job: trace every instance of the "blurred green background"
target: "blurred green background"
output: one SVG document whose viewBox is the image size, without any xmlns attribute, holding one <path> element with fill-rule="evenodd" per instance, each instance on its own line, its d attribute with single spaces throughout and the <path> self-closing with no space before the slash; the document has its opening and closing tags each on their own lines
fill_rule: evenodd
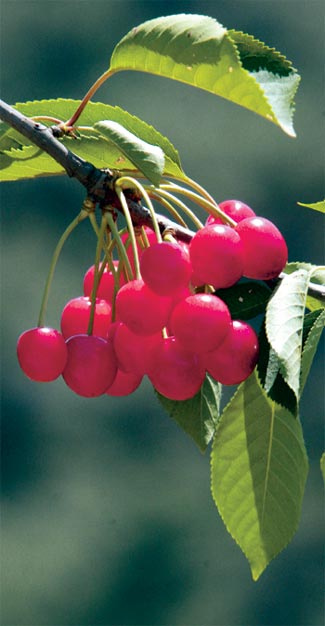
<svg viewBox="0 0 325 626">
<path fill-rule="evenodd" d="M 323 500 L 319 461 L 323 445 L 322 360 L 319 350 L 302 401 L 302 422 L 311 466 L 299 529 L 291 544 L 269 567 L 256 584 L 252 582 L 246 560 L 224 528 L 209 494 L 209 454 L 203 456 L 162 410 L 146 382 L 133 396 L 119 400 L 105 397 L 88 401 L 75 395 L 59 380 L 47 386 L 26 380 L 18 366 L 15 351 L 17 336 L 36 323 L 43 286 L 53 250 L 60 234 L 79 209 L 84 193 L 75 181 L 62 177 L 2 185 L 2 423 L 1 616 L 3 626 L 144 625 L 206 626 L 323 625 Z M 323 263 L 322 215 L 297 206 L 297 201 L 315 202 L 324 195 L 324 83 L 324 3 L 312 0 L 164 1 L 96 0 L 2 0 L 2 97 L 9 103 L 44 98 L 81 97 L 99 74 L 106 70 L 113 47 L 132 26 L 161 15 L 188 12 L 210 15 L 228 27 L 248 32 L 287 55 L 303 76 L 297 96 L 295 122 L 298 139 L 288 138 L 280 129 L 256 115 L 202 91 L 140 73 L 122 73 L 113 77 L 96 95 L 96 100 L 118 105 L 149 122 L 169 137 L 179 150 L 185 171 L 218 199 L 239 198 L 276 223 L 289 242 L 290 259 Z M 68 299 L 81 294 L 83 273 L 93 261 L 95 241 L 89 226 L 83 223 L 66 245 L 57 269 L 47 321 L 58 327 L 61 310 Z"/>
</svg>

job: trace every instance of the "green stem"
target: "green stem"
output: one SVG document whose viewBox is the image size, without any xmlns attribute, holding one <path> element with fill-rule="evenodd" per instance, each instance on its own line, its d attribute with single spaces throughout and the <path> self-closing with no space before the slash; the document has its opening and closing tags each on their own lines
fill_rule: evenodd
<svg viewBox="0 0 325 626">
<path fill-rule="evenodd" d="M 156 200 L 158 202 L 167 209 L 174 219 L 181 225 L 187 229 L 187 225 L 185 221 L 179 213 L 171 203 L 161 196 L 157 195 L 154 191 L 150 193 L 150 189 L 149 192 L 152 199 Z"/>
<path fill-rule="evenodd" d="M 121 204 L 129 233 L 134 260 L 135 273 L 136 279 L 141 279 L 139 260 L 138 252 L 134 228 L 131 217 L 127 202 L 124 194 L 121 188 L 116 184 L 115 190 Z"/>
<path fill-rule="evenodd" d="M 91 295 L 91 303 L 90 314 L 87 332 L 88 335 L 91 335 L 93 331 L 93 327 L 96 307 L 96 297 L 98 286 L 100 279 L 101 275 L 99 269 L 100 260 L 101 252 L 103 245 L 106 226 L 106 221 L 104 217 L 102 217 L 101 224 L 99 231 L 96 249 L 95 260 L 95 265 L 94 280 Z M 105 264 L 102 265 L 105 267 Z"/>
<path fill-rule="evenodd" d="M 124 183 L 131 184 L 136 188 L 144 199 L 148 206 L 151 216 L 155 234 L 159 243 L 162 239 L 159 227 L 154 208 L 151 201 L 149 196 L 144 186 L 135 179 L 127 176 L 123 176 L 117 180 L 116 184 L 116 188 Z"/>
<path fill-rule="evenodd" d="M 203 224 L 189 207 L 178 198 L 172 194 L 166 191 L 165 187 L 170 187 L 164 184 L 163 188 L 159 187 L 154 192 L 170 200 L 180 207 L 184 212 L 192 221 L 195 224 L 196 228 L 201 229 L 203 226 Z M 171 189 L 174 186 L 170 185 Z"/>
<path fill-rule="evenodd" d="M 52 259 L 43 294 L 40 311 L 39 313 L 38 324 L 39 328 L 44 326 L 45 317 L 49 296 L 52 282 L 57 262 L 64 244 L 69 236 L 72 232 L 83 220 L 87 218 L 89 214 L 82 209 L 80 212 L 69 225 L 61 236 L 58 242 L 53 255 Z"/>
<path fill-rule="evenodd" d="M 109 210 L 105 214 L 107 223 L 110 229 L 112 234 L 115 239 L 119 254 L 120 259 L 123 263 L 126 269 L 127 274 L 133 279 L 133 272 L 123 243 L 121 239 L 120 235 L 113 218 Z"/>
<path fill-rule="evenodd" d="M 223 212 L 214 201 L 212 202 L 198 194 L 191 191 L 179 185 L 173 183 L 163 184 L 160 187 L 164 190 L 169 190 L 186 196 L 194 202 L 206 210 L 210 214 L 216 217 L 220 218 L 226 223 L 233 227 L 234 227 L 238 224 L 235 221 Z"/>
<path fill-rule="evenodd" d="M 102 84 L 117 71 L 110 68 L 102 74 L 95 82 L 90 88 L 82 100 L 80 104 L 75 112 L 71 117 L 65 124 L 66 127 L 73 127 L 83 111 L 89 101 Z"/>
</svg>

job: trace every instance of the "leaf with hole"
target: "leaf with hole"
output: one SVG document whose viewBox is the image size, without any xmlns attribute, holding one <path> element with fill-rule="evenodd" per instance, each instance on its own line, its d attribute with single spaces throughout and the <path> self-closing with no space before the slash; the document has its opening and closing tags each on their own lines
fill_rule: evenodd
<svg viewBox="0 0 325 626">
<path fill-rule="evenodd" d="M 211 460 L 211 474 L 212 494 L 220 514 L 229 532 L 241 548 L 250 564 L 253 579 L 257 580 L 269 563 L 291 540 L 298 526 L 308 467 L 307 457 L 300 423 L 284 408 L 278 405 L 268 397 L 258 382 L 257 376 L 254 372 L 239 388 L 220 417 L 214 439 Z"/>
<path fill-rule="evenodd" d="M 290 63 L 283 55 L 250 36 L 234 30 L 228 30 L 214 19 L 208 16 L 191 14 L 177 14 L 150 20 L 134 28 L 124 36 L 115 48 L 111 56 L 110 69 L 112 73 L 124 70 L 137 70 L 176 80 L 208 91 L 249 109 L 259 114 L 278 125 L 289 135 L 295 136 L 292 121 L 294 106 L 294 97 L 300 78 Z"/>
</svg>

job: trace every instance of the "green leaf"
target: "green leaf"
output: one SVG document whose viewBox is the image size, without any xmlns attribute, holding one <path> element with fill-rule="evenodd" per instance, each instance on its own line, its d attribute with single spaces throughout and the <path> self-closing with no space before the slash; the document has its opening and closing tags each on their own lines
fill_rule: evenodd
<svg viewBox="0 0 325 626">
<path fill-rule="evenodd" d="M 325 453 L 324 451 L 320 460 L 320 465 L 321 471 L 323 478 L 324 484 L 325 486 Z"/>
<path fill-rule="evenodd" d="M 212 494 L 221 516 L 229 532 L 241 548 L 250 563 L 253 579 L 257 580 L 269 563 L 291 540 L 298 526 L 308 467 L 308 462 L 300 423 L 288 411 L 271 400 L 260 386 L 254 372 L 238 389 L 220 418 L 214 439 L 211 462 L 211 472 Z"/>
<path fill-rule="evenodd" d="M 305 339 L 304 337 L 301 365 L 301 394 L 305 385 L 317 348 L 325 323 L 325 311 L 322 309 L 308 314 L 305 317 L 304 331 Z"/>
<path fill-rule="evenodd" d="M 94 132 L 93 128 L 96 123 L 104 119 L 108 119 L 121 125 L 128 131 L 143 141 L 160 147 L 164 154 L 165 160 L 164 175 L 180 178 L 186 178 L 181 166 L 178 152 L 170 141 L 154 128 L 138 118 L 119 108 L 99 103 L 89 102 L 78 122 L 80 126 L 89 127 L 89 131 L 82 130 L 78 138 L 74 139 L 67 137 L 60 141 L 73 152 L 99 168 L 108 168 L 122 170 L 134 170 L 135 166 L 124 154 L 122 150 L 112 142 Z M 4 124 L 0 124 L 0 180 L 14 180 L 49 175 L 64 174 L 64 169 L 45 153 L 38 150 L 32 158 L 31 149 L 35 150 L 30 141 Z M 69 119 L 80 104 L 80 100 L 72 100 L 56 99 L 19 103 L 14 106 L 27 117 L 47 115 L 63 120 Z"/>
<path fill-rule="evenodd" d="M 325 200 L 314 203 L 306 204 L 307 203 L 298 202 L 297 204 L 301 206 L 305 207 L 318 211 L 322 213 L 325 213 Z"/>
<path fill-rule="evenodd" d="M 315 285 L 318 285 L 323 288 L 320 291 L 319 295 L 313 291 L 313 295 L 307 295 L 306 303 L 306 307 L 312 311 L 317 310 L 325 307 L 325 266 L 317 266 L 309 263 L 303 262 L 292 262 L 288 263 L 284 269 L 284 273 L 289 274 L 293 273 L 299 269 L 304 269 L 310 273 L 310 279 L 309 283 L 311 287 Z"/>
<path fill-rule="evenodd" d="M 264 312 L 268 301 L 272 293 L 271 289 L 264 284 L 256 281 L 246 281 L 248 282 L 239 283 L 227 289 L 220 289 L 216 291 L 216 295 L 222 299 L 227 305 L 233 319 L 249 320 Z"/>
<path fill-rule="evenodd" d="M 156 395 L 164 408 L 167 412 L 194 441 L 202 452 L 205 451 L 214 434 L 219 415 L 221 392 L 221 384 L 216 382 L 208 374 L 200 390 L 194 397 L 184 401 L 176 401 L 168 399 L 156 391 Z"/>
<path fill-rule="evenodd" d="M 108 139 L 120 149 L 126 158 L 133 163 L 135 167 L 143 173 L 145 177 L 155 185 L 159 186 L 164 169 L 164 154 L 160 147 L 148 143 L 140 139 L 135 135 L 126 129 L 120 124 L 114 121 L 104 120 L 95 124 L 94 128 L 99 131 L 101 135 Z"/>
<path fill-rule="evenodd" d="M 302 333 L 303 329 L 304 313 L 310 273 L 304 269 L 300 269 L 289 275 L 284 276 L 279 286 L 275 291 L 267 306 L 266 315 L 266 332 L 269 343 L 275 354 L 278 361 L 279 370 L 288 386 L 293 390 L 298 401 L 300 390 L 300 371 L 302 347 Z"/>
<path fill-rule="evenodd" d="M 259 114 L 278 125 L 289 135 L 295 136 L 292 123 L 293 109 L 293 99 L 299 83 L 300 77 L 283 55 L 250 36 L 233 30 L 228 31 L 214 19 L 208 16 L 185 14 L 177 14 L 150 20 L 134 28 L 122 38 L 112 53 L 110 70 L 115 72 L 123 70 L 137 70 L 177 80 L 220 96 L 249 109 Z"/>
</svg>

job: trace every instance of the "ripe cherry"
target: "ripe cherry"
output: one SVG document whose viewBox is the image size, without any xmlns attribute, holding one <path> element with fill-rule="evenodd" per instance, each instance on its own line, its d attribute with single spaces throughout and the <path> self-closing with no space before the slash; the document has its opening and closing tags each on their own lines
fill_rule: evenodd
<svg viewBox="0 0 325 626">
<path fill-rule="evenodd" d="M 122 371 L 135 373 L 141 375 L 147 374 L 150 368 L 151 362 L 151 356 L 154 348 L 162 339 L 161 332 L 151 335 L 140 335 L 133 332 L 123 323 L 118 323 L 114 334 L 113 343 L 119 367 Z"/>
<path fill-rule="evenodd" d="M 192 270 L 188 252 L 186 252 L 184 247 L 172 242 L 160 242 L 152 245 L 145 250 L 141 256 L 140 267 L 141 274 L 144 281 L 150 289 L 159 295 L 166 296 L 172 296 L 178 291 L 188 285 Z"/>
<path fill-rule="evenodd" d="M 87 334 L 91 308 L 91 298 L 80 296 L 69 301 L 65 306 L 62 312 L 61 319 L 61 330 L 64 337 L 66 339 L 74 335 L 83 334 Z M 95 336 L 107 337 L 108 330 L 111 323 L 111 306 L 106 300 L 100 299 L 96 299 L 93 333 Z"/>
<path fill-rule="evenodd" d="M 67 349 L 62 335 L 56 330 L 52 328 L 42 327 L 36 327 L 28 330 L 21 334 L 17 343 L 17 354 L 19 362 L 21 368 L 28 377 L 34 381 L 43 382 L 53 381 L 61 375 L 66 364 L 67 358 Z"/>
<path fill-rule="evenodd" d="M 166 397 L 173 400 L 185 400 L 195 395 L 199 390 L 203 382 L 205 375 L 205 369 L 199 357 L 196 353 L 186 350 L 175 337 L 169 337 L 162 340 L 157 346 L 153 354 L 154 357 L 151 370 L 149 373 L 149 378 L 152 384 L 157 391 Z"/>
<path fill-rule="evenodd" d="M 113 298 L 114 290 L 114 277 L 107 264 L 106 265 L 98 285 L 96 296 L 99 299 L 104 299 L 111 303 Z M 95 269 L 95 265 L 92 265 L 86 272 L 84 277 L 83 286 L 84 296 L 91 297 L 94 281 Z M 124 282 L 123 273 L 120 275 L 119 286 L 125 283 Z M 118 269 L 118 261 L 113 261 L 115 268 Z M 98 267 L 101 268 L 102 264 Z"/>
<path fill-rule="evenodd" d="M 210 226 L 207 226 L 197 231 L 192 240 L 190 246 L 190 258 L 192 263 L 195 280 L 199 284 L 212 284 L 216 289 L 229 287 L 238 281 L 242 277 L 243 263 L 243 247 L 239 236 L 235 229 L 225 225 L 218 224 Z"/>
<path fill-rule="evenodd" d="M 110 396 L 126 396 L 131 394 L 140 386 L 143 377 L 141 375 L 130 372 L 126 373 L 119 369 L 118 370 L 116 376 L 111 386 L 107 389 L 105 393 Z"/>
<path fill-rule="evenodd" d="M 220 209 L 227 215 L 237 222 L 237 223 L 248 217 L 253 217 L 257 214 L 246 204 L 238 200 L 226 200 L 218 204 Z M 206 221 L 205 225 L 222 224 L 226 223 L 220 218 L 209 215 Z"/>
<path fill-rule="evenodd" d="M 67 385 L 77 394 L 86 397 L 94 397 L 102 395 L 112 384 L 115 378 L 117 371 L 117 363 L 111 340 L 107 340 L 93 335 L 80 334 L 69 338 L 66 343 L 68 354 L 67 362 L 63 372 L 63 377 Z"/>
<path fill-rule="evenodd" d="M 208 373 L 216 380 L 223 384 L 228 385 L 238 384 L 243 381 L 251 374 L 254 369 L 258 359 L 259 349 L 258 338 L 253 328 L 245 322 L 239 321 L 233 321 L 230 330 L 224 340 L 216 350 L 206 353 L 203 358 Z"/>
<path fill-rule="evenodd" d="M 170 298 L 159 296 L 149 289 L 141 279 L 137 279 L 129 282 L 121 287 L 117 294 L 116 301 L 116 319 L 125 323 L 132 332 L 141 335 L 150 335 L 154 334 L 160 330 L 166 325 L 171 308 L 172 302 Z"/>
<path fill-rule="evenodd" d="M 246 277 L 261 280 L 268 280 L 277 277 L 283 269 L 287 262 L 288 258 L 288 249 L 284 238 L 276 226 L 270 221 L 262 217 L 253 217 L 245 219 L 238 223 L 235 229 L 239 235 L 243 246 L 244 257 L 243 266 L 243 273 Z"/>
<path fill-rule="evenodd" d="M 215 349 L 223 340 L 229 331 L 231 324 L 231 318 L 229 310 L 227 306 L 221 299 L 216 296 L 208 294 L 196 294 L 187 297 L 179 302 L 175 307 L 171 315 L 170 322 L 171 331 L 184 347 L 195 352 L 200 353 Z"/>
</svg>

